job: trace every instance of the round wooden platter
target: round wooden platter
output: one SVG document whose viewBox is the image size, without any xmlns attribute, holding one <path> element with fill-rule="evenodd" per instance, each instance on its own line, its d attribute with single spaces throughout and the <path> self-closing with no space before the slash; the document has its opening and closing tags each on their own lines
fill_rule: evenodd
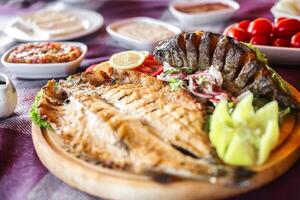
<svg viewBox="0 0 300 200">
<path fill-rule="evenodd" d="M 294 115 L 287 118 L 281 128 L 281 136 L 278 147 L 272 153 L 265 165 L 252 168 L 257 173 L 242 185 L 236 186 L 228 186 L 213 184 L 206 182 L 184 179 L 175 179 L 166 183 L 159 182 L 148 176 L 131 174 L 127 172 L 118 171 L 102 167 L 96 162 L 91 161 L 74 154 L 67 149 L 56 134 L 40 128 L 36 124 L 32 124 L 32 134 L 34 146 L 39 157 L 42 162 L 48 169 L 52 173 L 67 184 L 87 193 L 99 197 L 111 199 L 168 199 L 172 200 L 177 199 L 212 199 L 229 197 L 249 191 L 259 187 L 275 179 L 288 170 L 297 160 L 300 155 L 300 114 L 299 112 Z M 299 101 L 300 99 L 300 94 L 296 89 L 291 86 L 292 91 Z"/>
</svg>

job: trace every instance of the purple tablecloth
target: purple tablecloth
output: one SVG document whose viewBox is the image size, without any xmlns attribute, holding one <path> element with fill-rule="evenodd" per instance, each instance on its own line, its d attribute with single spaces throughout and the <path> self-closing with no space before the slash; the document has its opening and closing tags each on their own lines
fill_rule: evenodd
<svg viewBox="0 0 300 200">
<path fill-rule="evenodd" d="M 45 84 L 46 80 L 39 80 L 33 81 L 16 79 L 13 75 L 0 66 L 0 71 L 9 75 L 17 88 L 19 100 L 18 106 L 15 113 L 10 117 L 0 121 L 0 199 L 4 199 L 19 200 L 28 198 L 31 199 L 66 199 L 67 194 L 63 194 L 64 191 L 55 190 L 58 194 L 54 197 L 53 187 L 47 188 L 45 177 L 49 175 L 47 170 L 40 162 L 34 150 L 30 133 L 31 126 L 30 121 L 27 116 L 28 110 L 33 100 L 35 94 L 41 86 Z M 168 1 L 107 1 L 98 11 L 105 17 L 105 25 L 116 20 L 136 16 L 146 16 L 158 18 L 167 10 Z M 298 189 L 300 185 L 300 162 L 297 162 L 289 171 L 279 178 L 271 183 L 261 188 L 243 195 L 233 198 L 236 199 L 300 199 L 300 190 Z M 94 34 L 85 38 L 79 39 L 88 45 L 89 50 L 80 70 L 82 70 L 90 64 L 97 63 L 107 59 L 111 54 L 122 50 L 106 33 L 104 26 L 101 30 Z M 251 19 L 261 16 L 272 18 L 269 10 L 275 0 L 255 0 L 250 1 L 244 0 L 240 0 L 241 8 L 230 23 L 247 18 Z M 274 67 L 284 78 L 298 89 L 300 89 L 300 62 L 298 66 L 289 67 L 283 66 L 276 66 Z M 4 8 L 0 6 L 0 14 L 18 13 L 19 12 L 11 8 Z M 38 185 L 42 185 L 43 193 L 53 193 L 50 195 L 43 195 L 38 193 L 39 189 Z M 93 197 L 85 196 L 78 196 L 73 194 L 72 198 L 83 199 L 88 199 Z M 69 186 L 62 186 L 67 188 Z"/>
</svg>

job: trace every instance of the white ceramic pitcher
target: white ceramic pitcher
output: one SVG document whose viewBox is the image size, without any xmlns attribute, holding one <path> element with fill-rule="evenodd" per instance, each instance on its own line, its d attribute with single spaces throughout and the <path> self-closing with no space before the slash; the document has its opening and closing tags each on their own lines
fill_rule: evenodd
<svg viewBox="0 0 300 200">
<path fill-rule="evenodd" d="M 10 116 L 14 111 L 16 107 L 17 103 L 17 94 L 16 90 L 14 86 L 7 76 L 4 74 L 0 73 L 0 118 L 4 118 Z"/>
</svg>

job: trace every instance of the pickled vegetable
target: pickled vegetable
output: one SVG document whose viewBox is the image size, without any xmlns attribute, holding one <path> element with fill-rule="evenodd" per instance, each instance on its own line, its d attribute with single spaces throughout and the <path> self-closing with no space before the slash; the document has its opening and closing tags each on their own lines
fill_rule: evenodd
<svg viewBox="0 0 300 200">
<path fill-rule="evenodd" d="M 252 104 L 253 102 L 253 94 L 251 93 L 243 98 L 236 106 L 232 113 L 229 113 L 227 101 L 221 101 L 217 106 L 211 118 L 209 137 L 212 144 L 216 149 L 218 155 L 225 163 L 238 166 L 242 166 L 261 165 L 267 160 L 272 150 L 275 148 L 279 138 L 278 105 L 276 101 L 273 101 L 267 104 L 255 112 Z"/>
</svg>

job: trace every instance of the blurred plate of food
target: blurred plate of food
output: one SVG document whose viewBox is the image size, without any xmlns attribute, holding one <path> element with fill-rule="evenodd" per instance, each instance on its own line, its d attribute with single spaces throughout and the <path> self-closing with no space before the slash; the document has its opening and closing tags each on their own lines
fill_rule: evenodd
<svg viewBox="0 0 300 200">
<path fill-rule="evenodd" d="M 5 29 L 6 34 L 20 41 L 54 41 L 69 40 L 85 36 L 95 32 L 102 27 L 104 20 L 101 14 L 93 11 L 82 9 L 73 8 L 71 9 L 53 9 L 49 8 L 21 16 L 15 18 L 9 22 Z"/>
<path fill-rule="evenodd" d="M 136 17 L 132 18 L 123 20 L 115 22 L 107 26 L 106 29 L 109 35 L 114 39 L 130 48 L 138 50 L 152 50 L 159 41 L 169 38 L 181 32 L 181 29 L 173 25 L 151 18 L 147 17 Z"/>
<path fill-rule="evenodd" d="M 170 11 L 176 19 L 177 19 L 182 23 L 192 25 L 196 25 L 214 23 L 227 20 L 233 16 L 235 12 L 239 9 L 239 5 L 237 2 L 230 0 L 195 0 L 191 1 L 177 1 L 170 3 L 169 8 Z"/>
<path fill-rule="evenodd" d="M 275 18 L 284 17 L 295 18 L 300 20 L 300 1 L 298 0 L 280 0 L 271 8 L 271 12 Z"/>
</svg>

